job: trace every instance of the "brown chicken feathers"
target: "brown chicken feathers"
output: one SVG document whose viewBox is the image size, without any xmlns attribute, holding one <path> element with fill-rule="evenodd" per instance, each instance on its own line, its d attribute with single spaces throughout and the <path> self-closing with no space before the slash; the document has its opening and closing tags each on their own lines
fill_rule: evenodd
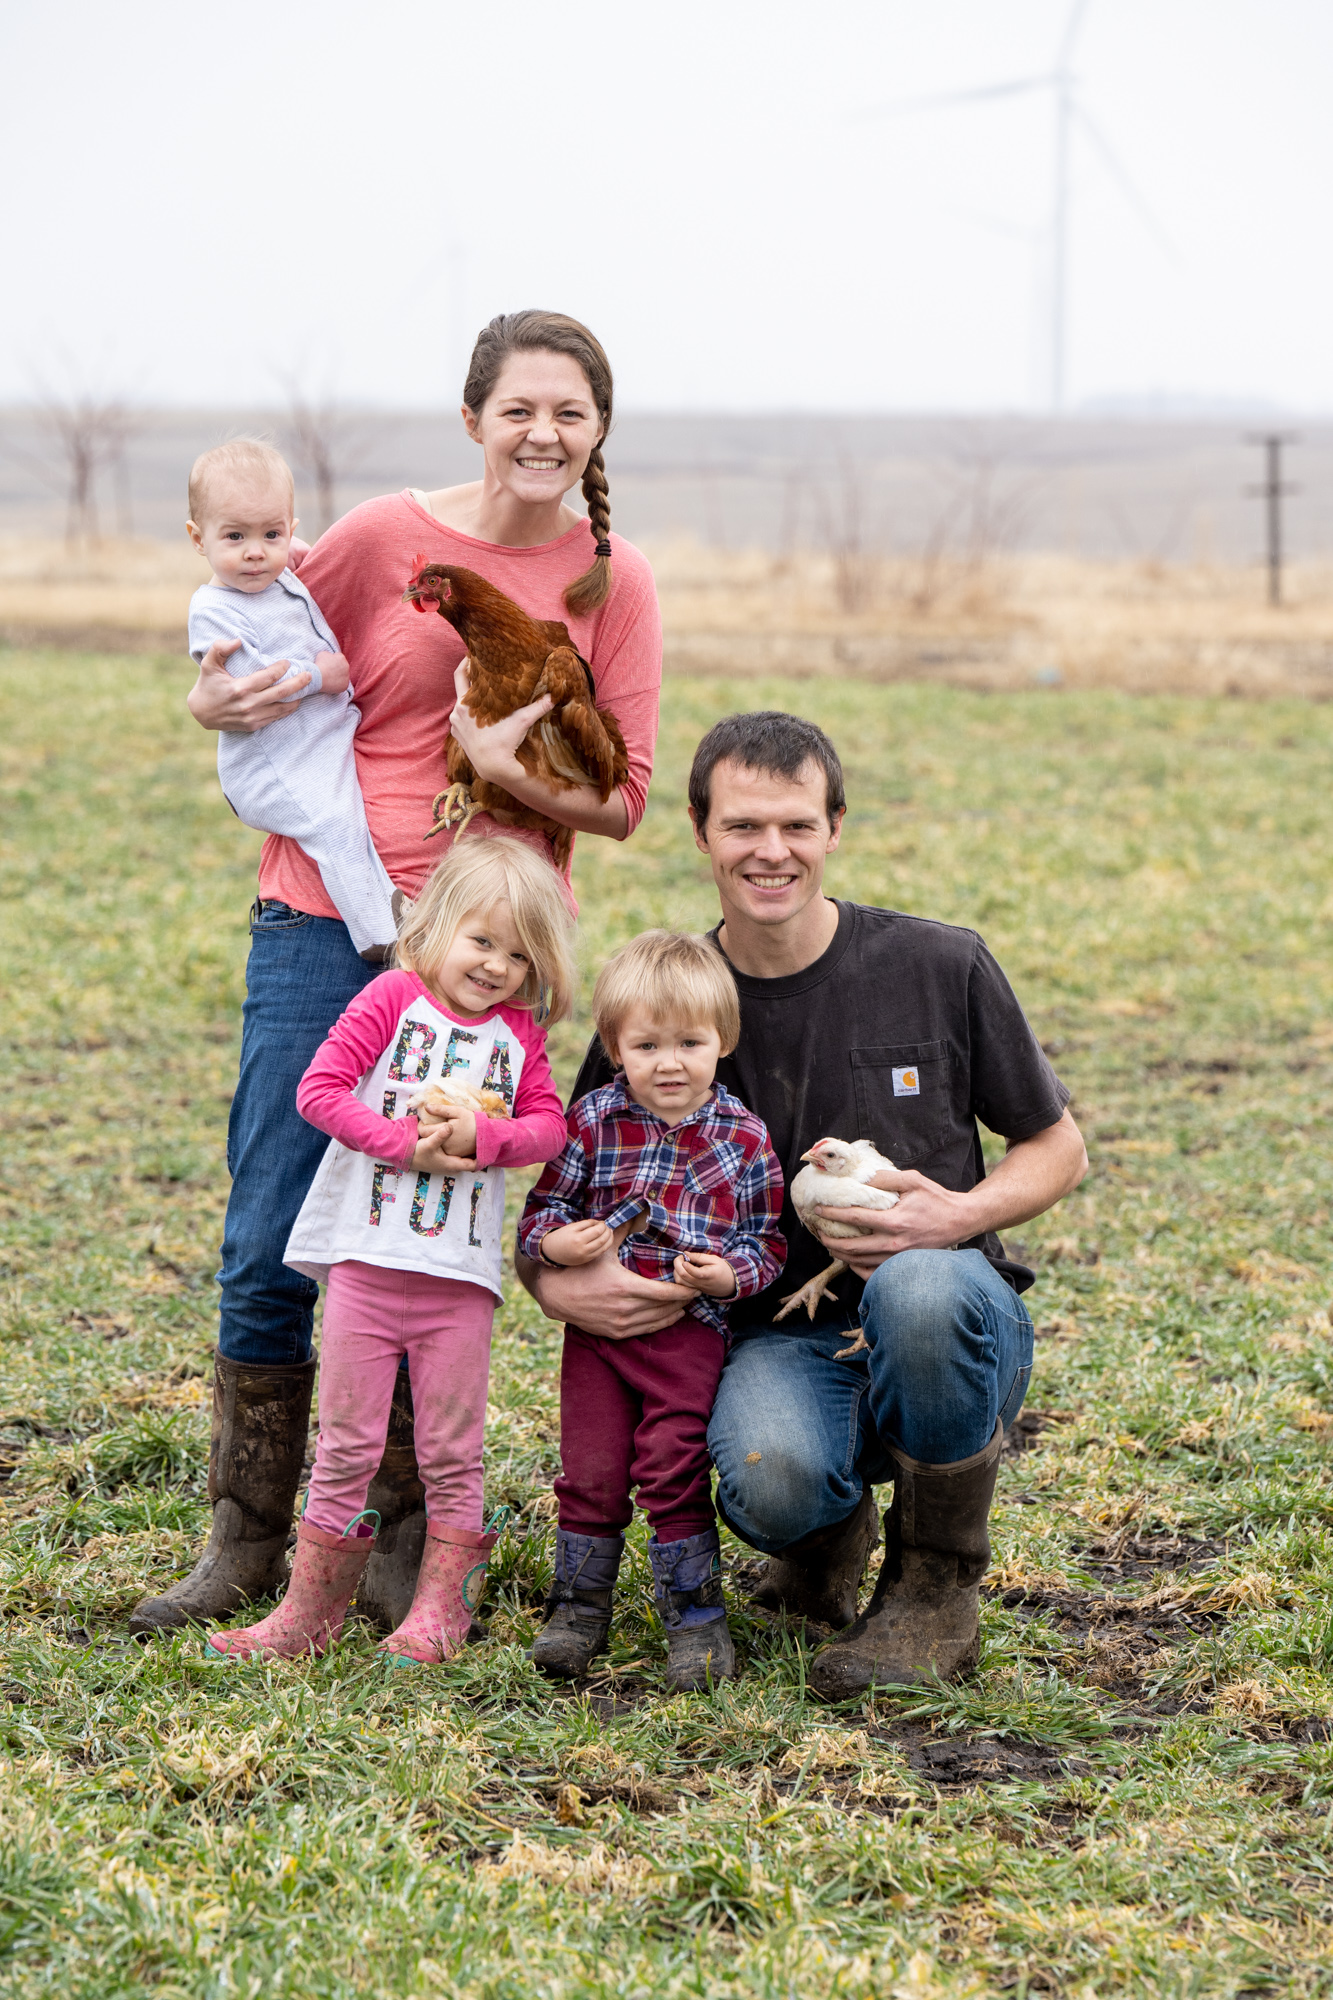
<svg viewBox="0 0 1333 2000">
<path fill-rule="evenodd" d="M 404 596 L 424 613 L 433 607 L 454 627 L 465 645 L 470 663 L 469 710 L 480 725 L 491 726 L 549 693 L 552 710 L 531 727 L 515 754 L 526 773 L 555 790 L 594 786 L 604 803 L 629 774 L 621 728 L 609 710 L 597 708 L 593 674 L 576 650 L 564 622 L 534 620 L 498 588 L 466 568 L 429 563 L 419 569 Z M 435 821 L 426 837 L 450 826 L 462 833 L 476 812 L 484 811 L 499 825 L 538 829 L 552 840 L 556 865 L 566 868 L 573 845 L 573 831 L 514 798 L 504 787 L 479 777 L 451 734 L 444 745 L 448 787 L 434 800 Z"/>
</svg>

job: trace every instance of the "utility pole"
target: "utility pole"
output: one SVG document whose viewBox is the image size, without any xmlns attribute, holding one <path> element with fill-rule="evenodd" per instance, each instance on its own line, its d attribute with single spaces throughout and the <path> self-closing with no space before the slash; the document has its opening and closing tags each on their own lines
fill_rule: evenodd
<svg viewBox="0 0 1333 2000">
<path fill-rule="evenodd" d="M 1298 486 L 1282 480 L 1282 450 L 1284 445 L 1300 441 L 1295 433 L 1252 433 L 1247 441 L 1262 446 L 1265 453 L 1266 476 L 1263 484 L 1246 489 L 1250 496 L 1263 498 L 1266 503 L 1268 590 L 1268 602 L 1275 607 L 1282 603 L 1281 580 L 1283 553 L 1281 503 L 1284 496 L 1298 492 Z"/>
</svg>

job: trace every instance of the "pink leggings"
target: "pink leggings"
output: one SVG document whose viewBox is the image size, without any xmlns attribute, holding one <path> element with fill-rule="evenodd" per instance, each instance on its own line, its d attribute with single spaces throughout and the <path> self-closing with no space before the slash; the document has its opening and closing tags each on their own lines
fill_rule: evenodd
<svg viewBox="0 0 1333 2000">
<path fill-rule="evenodd" d="M 494 1295 L 473 1283 L 347 1261 L 331 1267 L 325 1298 L 319 1372 L 319 1438 L 304 1519 L 326 1532 L 341 1534 L 366 1503 L 368 1489 L 383 1455 L 399 1358 L 406 1354 L 414 1404 L 416 1453 L 431 1522 L 474 1531 L 482 1529 L 482 1452 Z"/>
</svg>

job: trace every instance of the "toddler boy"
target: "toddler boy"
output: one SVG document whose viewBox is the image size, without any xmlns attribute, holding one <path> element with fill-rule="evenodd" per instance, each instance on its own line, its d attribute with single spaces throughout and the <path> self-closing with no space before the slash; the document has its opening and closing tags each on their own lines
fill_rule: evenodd
<svg viewBox="0 0 1333 2000">
<path fill-rule="evenodd" d="M 657 1604 L 668 1635 L 667 1679 L 674 1688 L 695 1688 L 734 1675 L 734 1655 L 723 1602 L 706 1430 L 727 1349 L 727 1301 L 762 1291 L 782 1270 L 787 1247 L 777 1225 L 783 1198 L 783 1178 L 763 1123 L 714 1080 L 717 1061 L 736 1047 L 740 1009 L 733 978 L 721 954 L 703 938 L 657 930 L 643 934 L 611 959 L 597 981 L 593 1002 L 597 1029 L 618 1076 L 581 1099 L 568 1112 L 569 1141 L 530 1193 L 519 1228 L 521 1250 L 554 1265 L 582 1266 L 611 1254 L 642 1275 L 681 1285 L 681 1318 L 663 1331 L 617 1342 L 566 1326 L 561 1371 L 561 1474 L 554 1485 L 559 1505 L 554 1584 L 532 1658 L 558 1677 L 577 1678 L 605 1646 L 633 1486 L 654 1530 L 649 1546 Z"/>
<path fill-rule="evenodd" d="M 395 889 L 371 841 L 355 764 L 352 740 L 360 715 L 351 698 L 349 667 L 315 602 L 287 564 L 295 528 L 292 473 L 276 450 L 257 440 L 238 439 L 199 456 L 190 474 L 188 533 L 213 573 L 194 595 L 189 612 L 189 648 L 197 662 L 215 641 L 241 641 L 226 663 L 232 676 L 244 676 L 284 659 L 290 663 L 286 681 L 306 669 L 311 676 L 290 712 L 256 733 L 222 732 L 217 759 L 223 791 L 240 820 L 258 830 L 294 838 L 317 864 L 327 890 L 362 956 L 377 963 L 386 958 L 396 935 L 393 904 Z"/>
</svg>

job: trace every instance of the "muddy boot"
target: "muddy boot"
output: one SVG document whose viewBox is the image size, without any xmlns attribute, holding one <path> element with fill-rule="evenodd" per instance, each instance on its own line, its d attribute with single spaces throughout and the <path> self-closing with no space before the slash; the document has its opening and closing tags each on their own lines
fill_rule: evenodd
<svg viewBox="0 0 1333 2000">
<path fill-rule="evenodd" d="M 130 1632 L 136 1636 L 151 1636 L 181 1628 L 191 1621 L 211 1622 L 228 1616 L 247 1602 L 277 1593 L 289 1578 L 286 1551 L 297 1488 L 301 1477 L 315 1370 L 315 1360 L 290 1366 L 265 1366 L 234 1362 L 215 1354 L 208 1494 L 213 1504 L 212 1527 L 206 1547 L 193 1572 L 162 1594 L 142 1601 L 130 1616 Z"/>
<path fill-rule="evenodd" d="M 319 1657 L 340 1637 L 347 1606 L 363 1573 L 374 1543 L 370 1532 L 356 1535 L 363 1516 L 357 1516 L 340 1536 L 303 1522 L 299 1529 L 290 1582 L 279 1606 L 262 1621 L 244 1629 L 209 1633 L 206 1644 L 211 1652 L 231 1660 Z"/>
<path fill-rule="evenodd" d="M 588 1672 L 593 1660 L 605 1650 L 612 1616 L 612 1598 L 624 1545 L 624 1536 L 589 1537 L 557 1527 L 554 1582 L 546 1600 L 544 1624 L 533 1645 L 531 1657 L 538 1667 L 560 1679 L 578 1679 Z"/>
<path fill-rule="evenodd" d="M 379 1513 L 381 1524 L 372 1555 L 356 1595 L 355 1609 L 385 1634 L 397 1630 L 411 1609 L 426 1536 L 425 1495 L 415 1456 L 413 1399 L 407 1369 L 399 1368 L 395 1380 L 383 1458 L 367 1492 L 366 1507 Z"/>
<path fill-rule="evenodd" d="M 886 1552 L 877 1587 L 867 1608 L 851 1627 L 815 1656 L 809 1675 L 810 1685 L 828 1700 L 843 1700 L 874 1686 L 960 1677 L 975 1669 L 979 1653 L 979 1585 L 990 1559 L 987 1524 L 1004 1432 L 1000 1424 L 984 1451 L 950 1465 L 925 1465 L 894 1451 L 895 1483 L 893 1503 L 885 1518 Z"/>
<path fill-rule="evenodd" d="M 466 1530 L 432 1522 L 427 1526 L 425 1543 L 412 1604 L 404 1621 L 380 1645 L 394 1662 L 440 1664 L 467 1643 L 473 1626 L 473 1614 L 484 1589 L 489 1555 L 499 1538 L 497 1533 Z"/>
<path fill-rule="evenodd" d="M 735 1676 L 735 1651 L 726 1620 L 722 1589 L 719 1538 L 715 1528 L 682 1540 L 663 1544 L 652 1538 L 648 1545 L 656 1603 L 668 1638 L 667 1682 L 674 1691 L 694 1691 Z"/>
<path fill-rule="evenodd" d="M 816 1530 L 769 1559 L 752 1593 L 753 1604 L 765 1609 L 843 1629 L 856 1618 L 859 1587 L 870 1554 L 879 1540 L 878 1518 L 872 1490 L 867 1486 L 851 1514 L 831 1526 Z"/>
</svg>

